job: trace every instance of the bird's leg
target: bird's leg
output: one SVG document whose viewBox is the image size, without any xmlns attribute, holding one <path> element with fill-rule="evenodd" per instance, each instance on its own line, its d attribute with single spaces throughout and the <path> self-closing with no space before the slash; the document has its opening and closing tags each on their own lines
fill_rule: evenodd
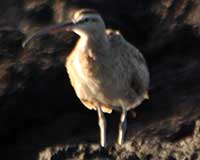
<svg viewBox="0 0 200 160">
<path fill-rule="evenodd" d="M 127 122 L 126 117 L 127 111 L 125 107 L 122 107 L 122 111 L 120 119 L 119 127 L 118 138 L 118 144 L 121 144 L 119 145 L 123 144 L 124 140 L 124 138 L 127 126 Z"/>
<path fill-rule="evenodd" d="M 98 122 L 100 129 L 100 142 L 102 147 L 106 147 L 106 122 L 104 114 L 100 106 L 97 107 L 98 117 L 99 118 Z"/>
</svg>

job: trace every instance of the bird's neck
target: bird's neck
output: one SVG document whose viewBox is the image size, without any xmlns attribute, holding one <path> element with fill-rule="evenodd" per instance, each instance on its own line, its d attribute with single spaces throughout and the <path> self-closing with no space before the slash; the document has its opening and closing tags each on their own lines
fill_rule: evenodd
<svg viewBox="0 0 200 160">
<path fill-rule="evenodd" d="M 108 46 L 108 40 L 105 33 L 90 33 L 92 34 L 88 34 L 82 35 L 80 36 L 80 40 L 82 43 L 83 44 L 84 44 L 86 48 L 89 48 L 94 51 L 98 50 L 102 50 L 102 52 L 104 48 L 105 50 Z"/>
</svg>

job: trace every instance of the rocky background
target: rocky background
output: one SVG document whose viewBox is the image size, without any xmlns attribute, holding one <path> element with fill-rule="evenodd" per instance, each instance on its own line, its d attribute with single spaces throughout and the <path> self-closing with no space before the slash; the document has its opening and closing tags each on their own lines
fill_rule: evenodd
<svg viewBox="0 0 200 160">
<path fill-rule="evenodd" d="M 16 160 L 68 160 L 72 159 L 79 160 L 153 160 L 200 160 L 200 83 L 200 0 L 194 0 L 83 0 L 12 0 L 0 1 L 0 145 L 1 159 Z M 119 146 L 115 145 L 119 113 L 115 112 L 110 115 L 106 115 L 108 122 L 108 136 L 109 146 L 103 150 L 98 144 L 99 136 L 96 112 L 88 110 L 81 104 L 70 85 L 64 66 L 64 60 L 75 44 L 78 37 L 72 33 L 61 33 L 45 36 L 33 41 L 24 50 L 20 45 L 27 36 L 44 26 L 65 21 L 75 9 L 84 7 L 96 9 L 104 18 L 107 27 L 119 29 L 126 39 L 139 48 L 146 58 L 151 74 L 150 99 L 136 109 L 137 117 L 133 119 L 133 114 L 129 111 L 128 118 L 128 128 L 125 145 Z"/>
</svg>

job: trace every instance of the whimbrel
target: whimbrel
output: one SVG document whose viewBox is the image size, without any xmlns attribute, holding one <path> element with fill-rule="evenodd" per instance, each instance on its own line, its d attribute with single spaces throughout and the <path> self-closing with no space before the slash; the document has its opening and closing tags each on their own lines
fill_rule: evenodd
<svg viewBox="0 0 200 160">
<path fill-rule="evenodd" d="M 104 116 L 104 112 L 109 113 L 113 110 L 117 110 L 121 111 L 121 115 L 119 124 L 118 139 L 118 144 L 123 144 L 125 133 L 127 127 L 126 116 L 128 111 L 137 107 L 144 99 L 148 99 L 149 75 L 148 69 L 144 57 L 138 49 L 125 40 L 121 33 L 118 31 L 110 29 L 106 29 L 103 19 L 96 11 L 89 9 L 82 9 L 75 12 L 71 21 L 55 25 L 45 28 L 29 37 L 23 44 L 24 46 L 31 40 L 39 36 L 50 33 L 54 33 L 60 31 L 72 31 L 79 35 L 80 37 L 73 50 L 66 58 L 66 62 L 65 65 L 72 85 L 79 99 L 87 108 L 96 110 L 98 114 L 100 131 L 100 140 L 101 146 L 106 147 L 106 121 Z"/>
</svg>

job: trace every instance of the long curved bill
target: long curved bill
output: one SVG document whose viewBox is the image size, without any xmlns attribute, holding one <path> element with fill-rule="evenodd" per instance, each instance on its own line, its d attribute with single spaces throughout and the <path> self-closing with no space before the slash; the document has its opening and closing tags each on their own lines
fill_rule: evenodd
<svg viewBox="0 0 200 160">
<path fill-rule="evenodd" d="M 57 33 L 55 32 L 65 31 L 69 29 L 71 25 L 72 27 L 74 24 L 74 23 L 70 21 L 71 22 L 66 22 L 58 24 L 43 28 L 43 29 L 33 34 L 27 38 L 26 39 L 22 44 L 22 47 L 25 48 L 26 46 L 30 41 L 43 35 Z"/>
</svg>

